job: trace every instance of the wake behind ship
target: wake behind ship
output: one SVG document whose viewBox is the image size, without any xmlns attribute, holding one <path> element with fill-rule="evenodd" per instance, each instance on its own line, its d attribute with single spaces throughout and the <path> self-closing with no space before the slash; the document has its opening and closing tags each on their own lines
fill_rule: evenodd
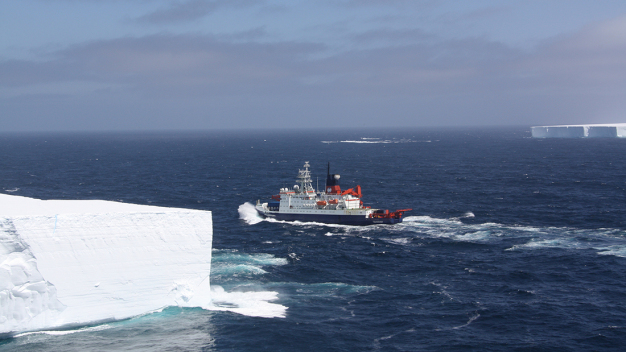
<svg viewBox="0 0 626 352">
<path fill-rule="evenodd" d="M 328 167 L 325 191 L 321 191 L 313 189 L 308 160 L 304 165 L 304 170 L 299 170 L 297 178 L 297 184 L 291 188 L 281 188 L 279 194 L 272 196 L 272 200 L 266 203 L 262 203 L 258 200 L 255 208 L 261 216 L 287 221 L 318 222 L 332 224 L 359 225 L 384 224 L 393 224 L 402 222 L 403 213 L 413 209 L 403 209 L 392 212 L 388 210 L 376 209 L 363 205 L 361 199 L 362 195 L 360 186 L 342 191 L 339 185 L 340 174 L 330 174 L 330 167 Z"/>
</svg>

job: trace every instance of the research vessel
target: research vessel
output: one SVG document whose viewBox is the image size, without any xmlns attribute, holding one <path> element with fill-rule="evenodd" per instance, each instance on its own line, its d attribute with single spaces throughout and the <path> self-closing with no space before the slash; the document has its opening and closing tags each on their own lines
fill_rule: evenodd
<svg viewBox="0 0 626 352">
<path fill-rule="evenodd" d="M 364 205 L 361 199 L 362 195 L 360 186 L 342 191 L 339 184 L 340 174 L 330 174 L 330 164 L 328 167 L 325 190 L 323 191 L 315 190 L 312 185 L 312 181 L 309 169 L 310 165 L 308 161 L 304 165 L 304 169 L 298 171 L 297 184 L 291 188 L 281 188 L 279 194 L 272 196 L 270 201 L 266 202 L 257 201 L 255 208 L 260 215 L 264 217 L 288 221 L 318 222 L 332 224 L 359 225 L 384 224 L 393 224 L 402 222 L 403 213 L 413 209 L 403 209 L 392 212 L 388 210 L 376 209 Z"/>
</svg>

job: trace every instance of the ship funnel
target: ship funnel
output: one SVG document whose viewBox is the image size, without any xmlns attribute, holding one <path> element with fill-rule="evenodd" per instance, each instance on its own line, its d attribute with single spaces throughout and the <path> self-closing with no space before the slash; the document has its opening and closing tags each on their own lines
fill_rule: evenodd
<svg viewBox="0 0 626 352">
<path fill-rule="evenodd" d="M 338 174 L 330 174 L 330 164 L 328 163 L 327 177 L 326 182 L 326 192 L 329 193 L 341 193 L 339 182 L 340 175 Z"/>
</svg>

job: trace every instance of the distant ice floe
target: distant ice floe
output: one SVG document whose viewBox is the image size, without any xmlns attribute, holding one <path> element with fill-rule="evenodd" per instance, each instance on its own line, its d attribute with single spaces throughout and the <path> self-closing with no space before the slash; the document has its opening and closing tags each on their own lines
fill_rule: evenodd
<svg viewBox="0 0 626 352">
<path fill-rule="evenodd" d="M 423 141 L 419 141 L 408 139 L 389 139 L 391 140 L 386 139 L 376 138 L 363 137 L 359 140 L 352 140 L 330 141 L 321 141 L 321 143 L 327 143 L 325 144 L 334 143 L 343 143 L 366 144 L 382 144 L 403 143 L 429 142 L 429 140 Z"/>
<path fill-rule="evenodd" d="M 531 127 L 532 138 L 626 138 L 626 123 L 619 123 L 617 124 L 597 124 L 575 125 L 535 126 Z"/>
</svg>

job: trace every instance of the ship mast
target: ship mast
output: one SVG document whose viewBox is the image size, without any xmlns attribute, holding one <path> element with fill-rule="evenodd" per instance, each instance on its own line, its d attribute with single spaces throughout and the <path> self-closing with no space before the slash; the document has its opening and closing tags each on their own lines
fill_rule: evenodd
<svg viewBox="0 0 626 352">
<path fill-rule="evenodd" d="M 315 191 L 312 186 L 312 182 L 309 169 L 310 165 L 308 161 L 306 161 L 304 165 L 305 170 L 299 170 L 297 182 L 300 184 L 300 188 L 303 193 L 315 193 Z"/>
</svg>

